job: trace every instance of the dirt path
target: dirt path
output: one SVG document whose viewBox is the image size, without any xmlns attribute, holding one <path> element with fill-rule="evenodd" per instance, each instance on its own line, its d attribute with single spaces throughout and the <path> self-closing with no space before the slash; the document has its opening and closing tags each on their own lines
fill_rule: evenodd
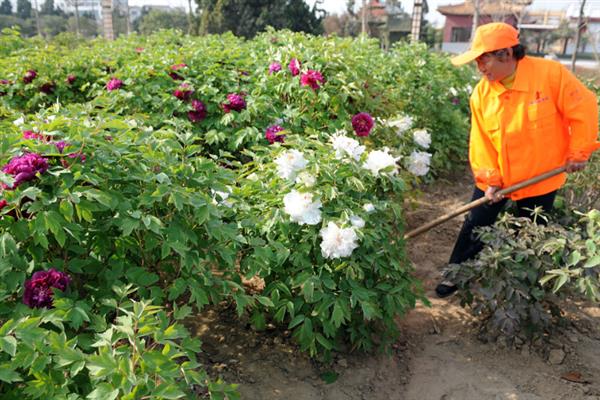
<svg viewBox="0 0 600 400">
<path fill-rule="evenodd" d="M 273 329 L 262 333 L 255 333 L 247 322 L 238 320 L 231 309 L 210 309 L 194 322 L 193 328 L 203 341 L 202 359 L 213 376 L 222 376 L 226 381 L 239 383 L 242 399 L 255 400 L 291 399 L 296 400 L 576 400 L 600 400 L 600 308 L 589 305 L 573 305 L 571 318 L 574 322 L 572 327 L 565 328 L 563 334 L 552 339 L 550 346 L 533 348 L 526 344 L 508 347 L 505 342 L 485 343 L 478 339 L 475 319 L 452 298 L 443 300 L 436 299 L 433 290 L 440 277 L 441 266 L 446 262 L 462 220 L 457 218 L 409 242 L 409 255 L 432 303 L 430 308 L 420 305 L 399 322 L 402 334 L 391 355 L 369 355 L 353 353 L 336 354 L 333 366 L 318 365 L 296 349 L 287 335 Z M 466 171 L 449 181 L 441 180 L 426 188 L 413 207 L 407 210 L 409 228 L 415 227 L 470 200 L 471 184 Z M 572 383 L 560 377 L 570 372 L 579 372 L 586 383 Z M 327 385 L 322 373 L 337 373 L 336 381 Z"/>
</svg>

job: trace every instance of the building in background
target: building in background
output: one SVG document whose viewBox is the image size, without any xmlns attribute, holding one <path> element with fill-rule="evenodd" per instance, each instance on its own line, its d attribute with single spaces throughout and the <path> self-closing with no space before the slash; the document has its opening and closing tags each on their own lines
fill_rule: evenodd
<svg viewBox="0 0 600 400">
<path fill-rule="evenodd" d="M 452 53 L 462 53 L 468 49 L 472 31 L 475 8 L 473 0 L 469 0 L 463 3 L 451 5 L 443 5 L 438 7 L 437 11 L 445 16 L 445 20 L 443 32 L 442 50 Z M 531 0 L 526 0 L 522 1 L 499 1 L 493 2 L 481 1 L 479 8 L 479 25 L 491 22 L 505 22 L 516 27 L 521 21 L 525 14 L 526 7 L 531 4 Z"/>
</svg>

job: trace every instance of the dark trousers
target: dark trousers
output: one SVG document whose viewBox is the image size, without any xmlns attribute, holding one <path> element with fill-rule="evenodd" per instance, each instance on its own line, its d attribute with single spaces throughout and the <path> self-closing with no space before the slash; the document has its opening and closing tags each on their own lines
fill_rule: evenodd
<svg viewBox="0 0 600 400">
<path fill-rule="evenodd" d="M 461 263 L 472 258 L 483 249 L 483 245 L 472 230 L 477 227 L 488 226 L 494 224 L 499 214 L 507 203 L 508 199 L 504 199 L 496 203 L 491 204 L 487 203 L 471 210 L 465 219 L 464 223 L 459 234 L 450 258 L 449 263 Z M 533 209 L 541 206 L 546 213 L 552 210 L 554 201 L 556 195 L 556 191 L 554 191 L 543 195 L 526 198 L 516 201 L 519 217 L 528 217 L 533 220 L 532 212 L 527 209 Z M 472 197 L 472 201 L 479 199 L 486 194 L 476 186 Z M 543 219 L 539 219 L 538 223 L 544 223 Z"/>
</svg>

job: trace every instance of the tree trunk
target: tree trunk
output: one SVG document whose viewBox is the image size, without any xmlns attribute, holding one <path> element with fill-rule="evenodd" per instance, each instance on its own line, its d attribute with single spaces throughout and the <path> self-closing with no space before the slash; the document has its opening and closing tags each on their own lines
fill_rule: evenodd
<svg viewBox="0 0 600 400">
<path fill-rule="evenodd" d="M 112 0 L 102 0 L 102 10 L 103 30 L 105 38 L 109 40 L 114 40 L 113 20 L 112 17 Z"/>
<path fill-rule="evenodd" d="M 129 7 L 128 0 L 125 0 L 126 21 L 126 25 L 127 35 L 130 35 L 131 31 L 130 11 Z"/>
<path fill-rule="evenodd" d="M 188 35 L 192 35 L 193 31 L 193 25 L 192 27 L 193 21 L 192 4 L 192 0 L 188 0 Z"/>
<path fill-rule="evenodd" d="M 582 0 L 577 25 L 575 44 L 572 56 L 571 63 L 571 69 L 574 73 L 576 63 L 577 53 L 579 46 L 581 38 L 581 31 L 583 27 L 583 21 L 584 7 L 587 0 Z"/>
<path fill-rule="evenodd" d="M 36 22 L 36 24 L 37 32 L 39 36 L 43 36 L 41 28 L 41 26 L 38 9 L 38 5 L 37 0 L 34 0 L 33 3 L 33 7 L 34 15 Z"/>
<path fill-rule="evenodd" d="M 474 0 L 474 9 L 473 20 L 471 36 L 471 42 L 475 36 L 475 32 L 479 24 L 479 16 L 480 0 Z"/>
</svg>

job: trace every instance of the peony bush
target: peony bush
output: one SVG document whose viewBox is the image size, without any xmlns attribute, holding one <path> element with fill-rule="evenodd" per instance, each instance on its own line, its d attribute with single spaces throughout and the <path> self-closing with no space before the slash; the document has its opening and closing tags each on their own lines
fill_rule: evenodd
<svg viewBox="0 0 600 400">
<path fill-rule="evenodd" d="M 170 30 L 146 37 L 133 35 L 109 42 L 103 40 L 81 41 L 60 37 L 50 44 L 38 39 L 24 40 L 9 29 L 0 34 L 0 185 L 0 391 L 11 398 L 53 396 L 59 398 L 192 398 L 199 393 L 218 398 L 236 399 L 235 387 L 208 376 L 195 359 L 200 347 L 184 328 L 184 320 L 211 303 L 233 302 L 239 314 L 249 313 L 253 324 L 260 329 L 270 322 L 291 330 L 300 347 L 315 356 L 344 346 L 365 349 L 388 344 L 398 332 L 394 321 L 425 298 L 404 251 L 402 198 L 411 195 L 415 183 L 441 172 L 466 154 L 466 89 L 471 77 L 451 67 L 443 56 L 429 54 L 424 47 L 407 45 L 384 54 L 375 41 L 317 37 L 271 30 L 248 42 L 229 34 L 192 38 Z M 243 280 L 256 277 L 266 283 L 263 291 L 247 293 Z"/>
</svg>

